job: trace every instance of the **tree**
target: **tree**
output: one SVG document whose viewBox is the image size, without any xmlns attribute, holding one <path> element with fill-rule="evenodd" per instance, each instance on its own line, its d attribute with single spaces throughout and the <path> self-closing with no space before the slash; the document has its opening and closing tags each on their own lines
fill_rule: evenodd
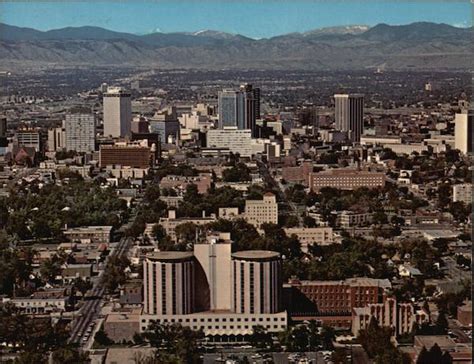
<svg viewBox="0 0 474 364">
<path fill-rule="evenodd" d="M 304 226 L 308 228 L 312 228 L 317 227 L 317 224 L 315 219 L 309 216 L 304 216 L 303 221 Z"/>
<path fill-rule="evenodd" d="M 84 297 L 87 291 L 92 288 L 92 285 L 90 281 L 87 281 L 79 277 L 75 279 L 73 283 L 73 287 L 79 291 L 83 297 Z"/>
<path fill-rule="evenodd" d="M 113 342 L 107 335 L 103 329 L 101 327 L 101 329 L 97 331 L 94 337 L 95 342 L 99 345 L 104 346 L 108 346 L 112 344 Z"/>
<path fill-rule="evenodd" d="M 430 356 L 425 346 L 423 346 L 419 354 L 417 359 L 416 364 L 431 364 L 430 360 Z"/>
<path fill-rule="evenodd" d="M 263 326 L 257 325 L 253 327 L 253 330 L 249 340 L 252 346 L 253 346 L 260 349 L 264 349 L 268 348 L 272 346 L 273 342 L 271 334 L 268 333 Z"/>
<path fill-rule="evenodd" d="M 68 345 L 68 346 L 58 349 L 52 352 L 52 360 L 53 364 L 84 364 L 89 363 L 88 355 L 84 352 L 80 352 L 74 347 Z"/>
<path fill-rule="evenodd" d="M 152 236 L 158 241 L 159 241 L 165 238 L 167 235 L 166 231 L 161 224 L 154 224 L 152 230 Z"/>
<path fill-rule="evenodd" d="M 52 282 L 55 281 L 56 277 L 60 275 L 62 271 L 62 265 L 66 260 L 55 253 L 51 258 L 46 259 L 42 264 L 40 268 L 40 273 L 43 279 L 44 279 L 48 282 Z"/>
<path fill-rule="evenodd" d="M 195 331 L 188 327 L 184 327 L 179 324 L 164 325 L 156 322 L 152 322 L 143 336 L 150 344 L 150 345 L 158 350 L 159 355 L 175 355 L 184 362 L 191 362 L 195 359 L 199 352 L 198 347 L 198 343 L 204 336 L 203 331 Z"/>
<path fill-rule="evenodd" d="M 442 353 L 441 347 L 436 343 L 430 348 L 429 352 L 424 346 L 418 356 L 416 364 L 452 364 L 452 358 L 449 352 Z"/>
<path fill-rule="evenodd" d="M 127 257 L 123 256 L 121 257 L 115 256 L 111 256 L 108 260 L 106 267 L 103 274 L 104 283 L 105 287 L 109 292 L 113 292 L 117 289 L 119 285 L 123 284 L 126 280 L 127 276 L 126 277 L 125 269 L 130 266 L 130 262 Z"/>
<path fill-rule="evenodd" d="M 282 218 L 283 222 L 282 225 L 289 228 L 296 227 L 299 225 L 299 221 L 297 216 L 293 215 L 285 215 L 283 219 Z M 284 216 L 279 216 L 282 217 Z"/>
<path fill-rule="evenodd" d="M 236 165 L 230 168 L 224 170 L 222 174 L 223 178 L 223 181 L 228 182 L 242 182 L 251 181 L 250 170 L 244 163 L 237 163 Z"/>
<path fill-rule="evenodd" d="M 438 332 L 441 334 L 446 333 L 447 330 L 449 325 L 447 320 L 446 315 L 444 311 L 441 311 L 439 314 L 435 324 L 436 327 Z"/>
<path fill-rule="evenodd" d="M 410 358 L 400 352 L 391 342 L 392 329 L 388 327 L 380 327 L 376 319 L 372 318 L 369 323 L 368 327 L 365 329 L 360 331 L 359 335 L 359 339 L 365 351 L 366 351 L 370 358 L 373 358 L 376 364 L 392 363 L 395 364 L 403 364 L 411 362 Z"/>
<path fill-rule="evenodd" d="M 178 242 L 185 245 L 192 244 L 196 241 L 197 228 L 196 224 L 195 224 L 191 222 L 185 222 L 187 223 L 180 224 L 176 226 L 175 231 L 175 232 Z"/>
</svg>

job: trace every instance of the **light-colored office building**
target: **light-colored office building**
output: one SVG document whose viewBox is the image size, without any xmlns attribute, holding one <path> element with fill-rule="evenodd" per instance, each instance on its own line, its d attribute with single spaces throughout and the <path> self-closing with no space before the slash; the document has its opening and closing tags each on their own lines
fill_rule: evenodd
<svg viewBox="0 0 474 364">
<path fill-rule="evenodd" d="M 252 138 L 252 132 L 250 129 L 240 130 L 234 127 L 231 127 L 223 129 L 212 129 L 207 132 L 207 148 L 225 148 L 234 154 L 238 153 L 243 157 L 250 157 L 258 153 L 262 153 L 265 149 L 264 144 L 257 144 Z"/>
<path fill-rule="evenodd" d="M 392 143 L 384 144 L 383 143 L 383 148 L 391 149 L 395 154 L 401 155 L 405 154 L 410 155 L 415 152 L 419 154 L 423 153 L 424 152 L 428 152 L 432 147 L 428 145 L 429 144 L 424 142 L 423 143 L 419 143 L 397 144 Z"/>
<path fill-rule="evenodd" d="M 65 128 L 65 136 L 66 140 L 65 145 L 68 151 L 72 150 L 77 152 L 84 153 L 95 151 L 96 122 L 95 115 L 90 113 L 73 113 L 66 115 L 64 124 Z"/>
<path fill-rule="evenodd" d="M 163 217 L 159 219 L 159 224 L 165 229 L 166 233 L 173 241 L 177 241 L 176 230 L 176 226 L 186 223 L 192 223 L 199 226 L 205 225 L 215 221 L 216 219 L 215 215 L 199 217 L 184 217 L 180 218 L 176 216 L 176 210 L 168 210 L 168 217 Z M 147 224 L 147 228 L 150 232 L 154 224 Z"/>
<path fill-rule="evenodd" d="M 296 235 L 301 244 L 302 252 L 308 252 L 308 246 L 313 244 L 320 245 L 329 245 L 335 242 L 334 238 L 333 229 L 330 227 L 323 227 L 305 228 L 296 227 L 292 228 L 285 228 L 284 230 L 287 236 Z"/>
<path fill-rule="evenodd" d="M 456 114 L 455 119 L 455 148 L 459 150 L 465 154 L 473 152 L 473 148 L 474 120 L 474 112 L 472 110 Z"/>
<path fill-rule="evenodd" d="M 56 128 L 52 128 L 48 130 L 48 150 L 49 152 L 53 152 L 64 149 L 66 147 L 65 132 L 64 128 L 60 127 Z"/>
<path fill-rule="evenodd" d="M 112 226 L 82 226 L 80 227 L 69 228 L 63 232 L 64 234 L 70 241 L 75 242 L 79 241 L 85 243 L 110 243 L 111 239 Z"/>
<path fill-rule="evenodd" d="M 40 134 L 38 131 L 28 130 L 20 130 L 15 135 L 18 146 L 23 147 L 28 147 L 33 148 L 37 151 L 41 151 L 41 141 Z"/>
<path fill-rule="evenodd" d="M 348 132 L 350 140 L 354 142 L 359 142 L 363 131 L 364 103 L 364 96 L 361 94 L 334 94 L 335 102 L 335 115 L 336 129 L 342 131 Z"/>
<path fill-rule="evenodd" d="M 124 137 L 130 135 L 131 131 L 132 114 L 131 107 L 131 94 L 120 88 L 113 88 L 109 87 L 103 98 L 103 102 L 104 136 L 118 137 Z"/>
<path fill-rule="evenodd" d="M 472 203 L 473 189 L 472 184 L 466 183 L 464 184 L 457 184 L 453 186 L 453 202 L 457 202 L 458 201 L 463 202 L 467 205 Z"/>
<path fill-rule="evenodd" d="M 247 222 L 259 228 L 263 223 L 269 223 L 278 224 L 278 205 L 274 194 L 269 192 L 264 195 L 262 200 L 245 200 L 245 218 Z"/>
<path fill-rule="evenodd" d="M 360 139 L 360 144 L 363 145 L 369 145 L 367 144 L 376 145 L 385 145 L 398 144 L 402 144 L 402 138 L 397 136 L 380 136 L 362 135 Z"/>
</svg>

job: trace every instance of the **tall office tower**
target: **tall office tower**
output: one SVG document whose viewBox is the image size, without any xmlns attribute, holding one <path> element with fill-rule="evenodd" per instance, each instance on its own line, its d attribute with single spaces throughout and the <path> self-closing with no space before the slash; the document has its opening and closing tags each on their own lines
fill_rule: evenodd
<svg viewBox="0 0 474 364">
<path fill-rule="evenodd" d="M 131 104 L 131 94 L 120 88 L 113 88 L 109 87 L 103 98 L 104 136 L 121 137 L 129 136 L 131 132 L 131 123 L 132 119 Z"/>
<path fill-rule="evenodd" d="M 472 110 L 471 110 L 456 114 L 455 119 L 455 148 L 459 150 L 464 154 L 473 153 L 473 145 L 474 137 L 473 139 L 474 127 L 473 128 L 474 120 L 474 111 Z"/>
<path fill-rule="evenodd" d="M 48 130 L 48 152 L 52 152 L 64 149 L 66 147 L 65 140 L 65 131 L 63 127 L 59 127 L 55 128 L 52 128 Z"/>
<path fill-rule="evenodd" d="M 222 129 L 226 127 L 236 127 L 239 129 L 251 129 L 254 136 L 256 129 L 256 119 L 260 117 L 260 89 L 255 89 L 249 84 L 243 84 L 239 90 L 224 90 L 219 92 L 218 97 L 219 119 L 219 128 Z"/>
<path fill-rule="evenodd" d="M 65 122 L 65 137 L 66 141 L 65 144 L 67 151 L 72 150 L 78 152 L 82 152 L 87 153 L 95 150 L 96 124 L 95 114 L 90 113 L 72 113 L 66 115 Z"/>
<path fill-rule="evenodd" d="M 363 132 L 364 101 L 364 96 L 361 94 L 334 94 L 335 102 L 335 115 L 336 129 L 342 131 L 348 132 L 349 137 L 352 142 L 360 142 L 360 137 Z"/>
<path fill-rule="evenodd" d="M 0 116 L 0 138 L 4 138 L 6 137 L 7 129 L 7 118 L 4 116 Z"/>
<path fill-rule="evenodd" d="M 192 252 L 163 251 L 150 254 L 144 262 L 144 312 L 148 314 L 169 315 L 176 315 L 189 314 L 193 312 L 194 304 L 194 264 Z"/>
<path fill-rule="evenodd" d="M 263 251 L 256 250 L 252 251 L 243 251 L 232 254 L 232 311 L 238 313 L 260 314 L 267 313 L 274 313 L 280 311 L 281 297 L 281 269 L 280 254 L 272 251 Z"/>
</svg>

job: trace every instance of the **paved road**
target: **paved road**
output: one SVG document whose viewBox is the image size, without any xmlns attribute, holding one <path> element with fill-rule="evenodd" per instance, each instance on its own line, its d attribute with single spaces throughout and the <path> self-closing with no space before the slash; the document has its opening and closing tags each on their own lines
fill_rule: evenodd
<svg viewBox="0 0 474 364">
<path fill-rule="evenodd" d="M 290 207 L 293 212 L 294 216 L 298 218 L 299 225 L 301 226 L 303 225 L 301 216 L 296 205 L 292 202 L 287 199 L 286 195 L 278 182 L 274 179 L 265 163 L 257 159 L 257 164 L 259 168 L 259 171 L 264 181 L 274 189 L 278 193 L 279 200 L 283 202 Z"/>
<path fill-rule="evenodd" d="M 246 356 L 250 363 L 255 364 L 262 364 L 266 363 L 283 364 L 295 363 L 295 361 L 291 362 L 288 357 L 292 354 L 287 352 L 279 353 L 272 353 L 268 354 L 265 358 L 261 356 L 255 356 L 256 352 L 233 352 L 231 353 L 224 353 L 204 354 L 203 363 L 206 364 L 225 363 L 225 359 L 229 358 L 229 356 L 233 357 L 237 357 L 242 359 Z M 325 362 L 321 356 L 322 361 L 320 361 L 318 357 L 316 352 L 309 352 L 304 354 L 308 360 L 307 364 L 324 364 Z"/>
<path fill-rule="evenodd" d="M 104 284 L 103 271 L 101 271 L 97 280 L 92 289 L 92 294 L 93 298 L 87 301 L 80 310 L 78 316 L 72 321 L 69 342 L 74 343 L 79 343 L 80 345 L 87 346 L 88 340 L 83 339 L 86 337 L 87 329 L 99 315 L 103 300 L 103 296 L 105 291 Z M 130 247 L 131 242 L 131 238 L 122 238 L 110 255 L 111 256 L 124 256 Z"/>
</svg>

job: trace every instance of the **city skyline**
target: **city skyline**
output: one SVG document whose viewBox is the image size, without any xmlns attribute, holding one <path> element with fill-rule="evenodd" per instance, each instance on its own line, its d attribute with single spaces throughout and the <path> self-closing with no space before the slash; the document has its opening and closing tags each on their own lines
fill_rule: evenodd
<svg viewBox="0 0 474 364">
<path fill-rule="evenodd" d="M 105 28 L 110 30 L 137 34 L 185 32 L 196 32 L 204 30 L 211 30 L 244 35 L 255 39 L 271 37 L 294 32 L 304 32 L 327 27 L 355 25 L 364 25 L 373 26 L 380 23 L 399 25 L 422 21 L 447 24 L 463 28 L 472 26 L 471 11 L 471 4 L 466 1 L 449 2 L 433 1 L 414 2 L 396 1 L 368 1 L 364 3 L 336 1 L 332 3 L 302 0 L 293 2 L 271 1 L 242 1 L 233 3 L 225 1 L 206 1 L 202 2 L 190 1 L 173 2 L 165 1 L 130 3 L 97 2 L 94 6 L 89 2 L 29 2 L 25 3 L 1 2 L 0 9 L 3 15 L 0 21 L 7 24 L 22 27 L 32 28 L 44 31 L 67 27 L 94 26 Z"/>
</svg>

